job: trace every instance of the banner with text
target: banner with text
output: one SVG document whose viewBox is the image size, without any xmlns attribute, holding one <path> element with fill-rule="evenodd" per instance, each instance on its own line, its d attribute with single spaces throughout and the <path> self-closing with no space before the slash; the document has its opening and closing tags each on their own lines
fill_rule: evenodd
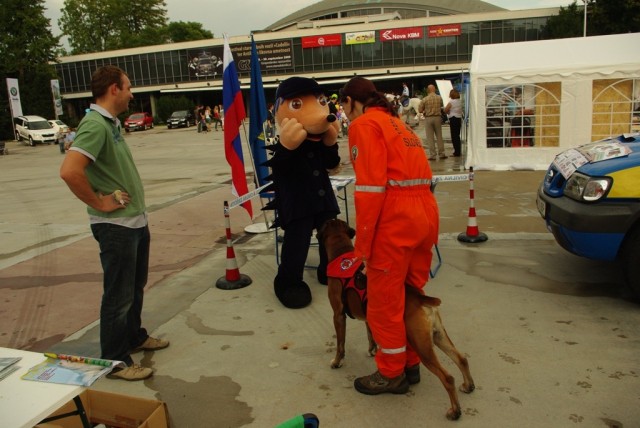
<svg viewBox="0 0 640 428">
<path fill-rule="evenodd" d="M 380 40 L 384 42 L 387 41 L 408 40 L 413 39 L 419 39 L 423 38 L 423 27 L 411 27 L 409 28 L 399 28 L 384 30 L 380 30 Z"/>
<path fill-rule="evenodd" d="M 428 26 L 428 37 L 440 37 L 453 36 L 457 36 L 461 35 L 461 24 L 451 24 L 447 25 Z"/>
<path fill-rule="evenodd" d="M 51 80 L 51 87 L 54 105 L 55 113 L 56 116 L 61 116 L 63 113 L 59 82 L 56 78 L 55 80 Z"/>
<path fill-rule="evenodd" d="M 293 67 L 293 61 L 292 44 L 291 40 L 278 40 L 280 41 L 256 42 L 256 47 L 262 71 L 267 70 L 289 68 Z M 246 72 L 250 71 L 251 57 L 251 43 L 246 44 L 234 45 L 231 48 L 239 72 Z"/>
<path fill-rule="evenodd" d="M 6 79 L 10 108 L 11 106 L 12 117 L 17 117 L 23 115 L 19 91 L 18 80 L 13 78 L 8 78 Z"/>
<path fill-rule="evenodd" d="M 310 48 L 322 47 L 335 46 L 340 46 L 342 43 L 342 38 L 340 34 L 329 34 L 327 35 L 302 37 L 301 40 L 303 49 Z"/>
<path fill-rule="evenodd" d="M 213 80 L 222 79 L 223 63 L 223 46 L 213 46 L 202 49 L 187 51 L 189 72 L 191 76 Z M 272 42 L 256 42 L 256 46 L 261 65 L 262 70 L 284 69 L 293 67 L 293 61 L 292 44 L 291 40 L 281 40 Z M 230 46 L 231 52 L 233 56 L 237 71 L 240 73 L 248 73 L 250 70 L 251 58 L 251 43 L 237 44 Z"/>
<path fill-rule="evenodd" d="M 375 31 L 366 31 L 362 32 L 347 33 L 345 34 L 346 40 L 346 45 L 362 44 L 371 43 L 375 43 Z"/>
</svg>

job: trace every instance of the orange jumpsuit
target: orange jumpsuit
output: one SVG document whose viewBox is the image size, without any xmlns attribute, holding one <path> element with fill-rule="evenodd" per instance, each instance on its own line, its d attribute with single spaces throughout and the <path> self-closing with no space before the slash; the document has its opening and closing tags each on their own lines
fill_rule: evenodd
<svg viewBox="0 0 640 428">
<path fill-rule="evenodd" d="M 376 355 L 376 363 L 381 374 L 388 377 L 396 377 L 404 372 L 405 367 L 412 366 L 420 362 L 419 357 L 407 343 L 404 319 L 405 283 L 421 290 L 428 280 L 432 256 L 432 248 L 437 242 L 438 236 L 439 214 L 436 200 L 430 189 L 432 173 L 420 139 L 408 126 L 379 107 L 368 107 L 364 114 L 352 121 L 349 130 L 349 149 L 356 177 L 355 191 L 356 227 L 355 254 L 365 260 L 367 265 L 368 289 L 367 319 L 379 349 Z"/>
</svg>

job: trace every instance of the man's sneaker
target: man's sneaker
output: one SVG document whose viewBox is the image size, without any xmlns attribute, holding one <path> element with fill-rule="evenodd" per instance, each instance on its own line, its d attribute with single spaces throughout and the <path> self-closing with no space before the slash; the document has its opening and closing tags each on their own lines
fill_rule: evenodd
<svg viewBox="0 0 640 428">
<path fill-rule="evenodd" d="M 144 342 L 133 350 L 132 353 L 143 351 L 153 351 L 163 349 L 169 346 L 170 342 L 167 340 L 156 338 L 149 336 Z"/>
<path fill-rule="evenodd" d="M 118 379 L 130 381 L 137 381 L 147 379 L 153 375 L 153 370 L 150 368 L 143 367 L 137 364 L 133 364 L 125 368 L 117 368 L 105 376 L 110 379 Z"/>
<path fill-rule="evenodd" d="M 410 385 L 416 384 L 420 382 L 420 363 L 416 364 L 416 365 L 408 367 L 405 368 L 405 373 L 407 380 Z"/>
<path fill-rule="evenodd" d="M 404 373 L 394 378 L 387 378 L 377 371 L 371 375 L 358 378 L 356 378 L 354 382 L 354 387 L 358 392 L 369 395 L 375 395 L 383 393 L 403 394 L 409 391 L 409 384 Z"/>
<path fill-rule="evenodd" d="M 439 159 L 446 159 L 449 157 L 443 154 L 441 154 L 440 156 L 439 154 Z"/>
</svg>

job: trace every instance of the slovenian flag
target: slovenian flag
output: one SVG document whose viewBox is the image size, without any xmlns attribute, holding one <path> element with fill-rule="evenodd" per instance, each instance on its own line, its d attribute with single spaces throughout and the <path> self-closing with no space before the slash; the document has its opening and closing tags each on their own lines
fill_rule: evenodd
<svg viewBox="0 0 640 428">
<path fill-rule="evenodd" d="M 232 176 L 232 191 L 235 196 L 239 197 L 244 195 L 248 192 L 240 134 L 239 129 L 242 122 L 246 116 L 239 80 L 227 36 L 224 34 L 223 75 L 223 102 L 225 122 L 224 131 L 225 156 L 231 168 Z M 241 204 L 247 211 L 250 217 L 253 219 L 251 201 L 248 200 Z"/>
</svg>

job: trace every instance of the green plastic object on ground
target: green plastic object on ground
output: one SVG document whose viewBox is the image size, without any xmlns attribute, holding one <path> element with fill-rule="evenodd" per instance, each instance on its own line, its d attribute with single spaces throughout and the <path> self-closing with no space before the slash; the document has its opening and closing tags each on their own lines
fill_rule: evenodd
<svg viewBox="0 0 640 428">
<path fill-rule="evenodd" d="M 313 414 L 306 414 L 302 415 L 299 415 L 295 417 L 276 426 L 275 428 L 315 428 L 319 427 L 319 421 L 317 417 Z"/>
</svg>

